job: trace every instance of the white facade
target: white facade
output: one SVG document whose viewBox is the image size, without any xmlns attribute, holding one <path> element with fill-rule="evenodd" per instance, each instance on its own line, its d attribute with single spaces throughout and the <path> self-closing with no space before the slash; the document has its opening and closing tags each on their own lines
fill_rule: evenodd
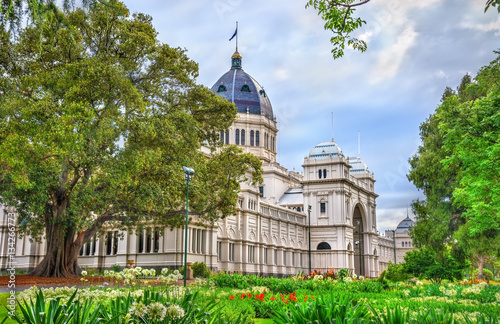
<svg viewBox="0 0 500 324">
<path fill-rule="evenodd" d="M 241 55 L 234 53 L 232 69 L 222 76 L 212 89 L 238 106 L 238 116 L 233 126 L 220 136 L 225 143 L 238 145 L 245 151 L 255 154 L 263 161 L 264 181 L 260 186 L 252 186 L 247 183 L 242 183 L 238 203 L 237 214 L 219 221 L 213 226 L 190 226 L 188 230 L 188 262 L 205 262 L 211 269 L 277 276 L 295 274 L 300 271 L 308 274 L 310 261 L 311 269 L 350 269 L 356 274 L 375 278 L 394 257 L 394 243 L 392 239 L 378 235 L 376 228 L 376 198 L 374 177 L 360 158 L 347 158 L 333 140 L 317 144 L 304 159 L 303 171 L 299 173 L 288 170 L 276 162 L 276 142 L 278 130 L 269 99 L 260 85 L 241 69 Z M 184 228 L 172 229 L 155 228 L 152 224 L 139 233 L 112 231 L 87 243 L 82 250 L 79 262 L 82 267 L 107 268 L 117 264 L 125 268 L 132 260 L 136 266 L 161 268 L 166 267 L 182 267 L 184 259 Z M 26 237 L 16 239 L 16 269 L 32 269 L 43 258 L 45 247 L 43 242 L 35 243 Z M 9 208 L 0 212 L 0 268 L 5 269 L 7 264 L 6 244 L 7 240 L 7 213 L 15 212 Z"/>
</svg>

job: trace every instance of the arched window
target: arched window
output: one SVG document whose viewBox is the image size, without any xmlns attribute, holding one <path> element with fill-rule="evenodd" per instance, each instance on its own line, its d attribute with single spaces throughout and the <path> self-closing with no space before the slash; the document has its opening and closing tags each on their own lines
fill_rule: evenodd
<svg viewBox="0 0 500 324">
<path fill-rule="evenodd" d="M 226 134 L 225 143 L 228 144 L 229 144 L 229 131 L 227 131 Z"/>
<path fill-rule="evenodd" d="M 318 176 L 320 180 L 322 177 L 322 171 L 320 170 L 318 170 Z"/>
<path fill-rule="evenodd" d="M 241 131 L 241 145 L 245 145 L 245 131 L 243 128 Z"/>
<path fill-rule="evenodd" d="M 259 131 L 256 131 L 255 138 L 255 146 L 260 146 L 260 135 Z"/>
<path fill-rule="evenodd" d="M 331 250 L 331 246 L 326 242 L 320 242 L 322 243 L 318 244 L 317 249 L 318 250 Z"/>
<path fill-rule="evenodd" d="M 402 242 L 402 247 L 404 247 L 404 242 Z"/>
<path fill-rule="evenodd" d="M 219 85 L 217 92 L 223 92 L 227 91 L 225 86 L 221 84 L 222 85 Z"/>
<path fill-rule="evenodd" d="M 224 132 L 220 132 L 220 137 L 221 143 L 224 143 Z"/>
<path fill-rule="evenodd" d="M 323 178 L 326 178 L 327 176 L 327 170 L 325 169 L 323 169 Z"/>
<path fill-rule="evenodd" d="M 250 133 L 250 146 L 254 146 L 254 132 L 253 129 Z"/>
<path fill-rule="evenodd" d="M 241 89 L 242 92 L 251 92 L 249 86 L 246 84 L 244 84 Z"/>
<path fill-rule="evenodd" d="M 238 145 L 239 145 L 240 137 L 240 130 L 238 129 L 236 129 L 235 134 L 235 144 Z"/>
</svg>

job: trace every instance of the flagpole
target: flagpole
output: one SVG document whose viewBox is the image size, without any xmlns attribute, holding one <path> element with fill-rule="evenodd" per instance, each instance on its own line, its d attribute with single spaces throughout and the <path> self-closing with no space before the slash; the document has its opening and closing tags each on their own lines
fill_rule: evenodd
<svg viewBox="0 0 500 324">
<path fill-rule="evenodd" d="M 236 52 L 238 52 L 238 33 L 236 33 Z M 238 29 L 238 21 L 236 21 L 236 32 Z"/>
</svg>

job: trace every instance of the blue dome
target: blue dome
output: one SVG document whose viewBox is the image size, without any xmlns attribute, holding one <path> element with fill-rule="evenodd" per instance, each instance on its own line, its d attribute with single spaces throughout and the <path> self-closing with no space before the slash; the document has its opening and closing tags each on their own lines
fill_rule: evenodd
<svg viewBox="0 0 500 324">
<path fill-rule="evenodd" d="M 235 52 L 232 57 L 232 65 L 231 69 L 220 77 L 211 88 L 213 92 L 229 101 L 234 103 L 239 113 L 246 113 L 262 115 L 262 114 L 269 118 L 273 119 L 273 112 L 270 100 L 266 92 L 258 82 L 241 68 L 241 55 L 237 52 Z"/>
<path fill-rule="evenodd" d="M 405 219 L 400 222 L 396 229 L 396 233 L 400 233 L 401 234 L 408 230 L 408 233 L 410 229 L 414 224 L 413 220 L 410 219 L 408 215 Z"/>
<path fill-rule="evenodd" d="M 314 159 L 326 159 L 334 157 L 342 157 L 344 156 L 341 149 L 338 146 L 335 142 L 331 141 L 332 142 L 322 142 L 317 144 L 309 153 L 309 158 Z"/>
</svg>

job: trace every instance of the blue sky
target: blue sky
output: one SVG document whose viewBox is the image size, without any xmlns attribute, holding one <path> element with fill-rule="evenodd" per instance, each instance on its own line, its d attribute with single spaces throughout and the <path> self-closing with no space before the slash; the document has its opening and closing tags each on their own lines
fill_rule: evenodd
<svg viewBox="0 0 500 324">
<path fill-rule="evenodd" d="M 323 29 L 323 22 L 312 8 L 305 9 L 305 1 L 267 0 L 244 1 L 239 0 L 173 1 L 143 0 L 144 1 L 124 1 L 132 12 L 142 12 L 151 15 L 160 41 L 174 47 L 185 48 L 189 57 L 199 63 L 199 83 L 211 87 L 218 78 L 230 68 L 230 58 L 235 48 L 235 40 L 228 42 L 235 29 L 235 21 L 239 22 L 238 39 L 243 68 L 265 88 L 278 121 L 278 162 L 289 169 L 302 170 L 303 159 L 318 142 L 330 140 L 332 135 L 332 111 L 334 116 L 333 133 L 335 140 L 347 156 L 358 156 L 358 130 L 361 138 L 361 157 L 375 175 L 377 198 L 377 226 L 380 231 L 394 227 L 404 218 L 412 201 L 423 196 L 406 178 L 409 166 L 407 161 L 416 151 L 419 144 L 419 125 L 436 109 L 446 85 L 456 89 L 464 73 L 476 74 L 480 67 L 489 63 L 495 56 L 493 51 L 500 48 L 500 16 L 494 8 L 484 13 L 485 0 L 426 0 L 412 1 L 390 0 L 374 0 L 357 11 L 368 23 L 356 34 L 368 42 L 368 52 L 362 53 L 347 49 L 343 58 L 334 61 L 331 55 L 330 32 Z"/>
</svg>

